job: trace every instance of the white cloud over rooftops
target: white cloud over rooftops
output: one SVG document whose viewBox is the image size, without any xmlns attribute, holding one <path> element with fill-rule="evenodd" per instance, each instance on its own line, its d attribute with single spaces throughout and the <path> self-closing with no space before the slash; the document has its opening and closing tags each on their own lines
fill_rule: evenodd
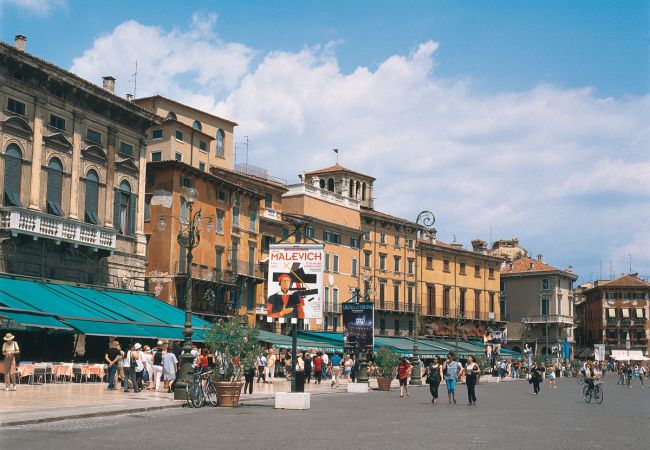
<svg viewBox="0 0 650 450">
<path fill-rule="evenodd" d="M 588 277 L 600 259 L 619 258 L 621 252 L 633 253 L 633 268 L 650 277 L 650 258 L 645 241 L 650 220 L 650 132 L 646 123 L 650 112 L 650 97 L 599 98 L 594 88 L 568 89 L 542 84 L 531 90 L 487 95 L 474 91 L 472 81 L 461 77 L 456 80 L 444 79 L 435 74 L 437 42 L 425 41 L 404 55 L 391 55 L 374 70 L 362 66 L 347 74 L 339 68 L 335 45 L 308 47 L 296 52 L 278 50 L 264 54 L 243 44 L 224 41 L 216 31 L 216 16 L 195 16 L 190 28 L 167 30 L 130 21 L 101 36 L 73 63 L 72 71 L 99 84 L 103 75 L 115 75 L 123 93 L 131 91 L 128 82 L 138 60 L 138 96 L 160 94 L 239 122 L 237 134 L 251 138 L 250 163 L 267 168 L 271 174 L 296 182 L 298 173 L 334 164 L 333 148 L 339 148 L 341 165 L 377 177 L 375 207 L 388 213 L 414 219 L 422 208 L 435 211 L 440 238 L 450 240 L 453 233 L 467 245 L 472 238 L 494 239 L 518 236 L 523 246 L 542 254 L 549 263 L 559 268 L 572 264 L 581 277 Z"/>
</svg>

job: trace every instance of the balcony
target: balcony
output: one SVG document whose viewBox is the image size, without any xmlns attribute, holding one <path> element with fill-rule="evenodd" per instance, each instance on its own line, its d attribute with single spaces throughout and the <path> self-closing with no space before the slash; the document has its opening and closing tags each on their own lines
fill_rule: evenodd
<svg viewBox="0 0 650 450">
<path fill-rule="evenodd" d="M 16 207 L 6 207 L 0 209 L 0 229 L 9 230 L 13 236 L 24 234 L 39 238 L 51 239 L 60 242 L 67 242 L 73 244 L 108 250 L 115 250 L 117 230 L 81 222 L 32 210 Z"/>
<path fill-rule="evenodd" d="M 561 315 L 527 315 L 522 317 L 522 323 L 527 324 L 557 324 L 573 326 L 573 317 Z"/>
<path fill-rule="evenodd" d="M 228 262 L 228 267 L 227 271 L 237 275 L 246 276 L 260 279 L 264 278 L 262 271 L 259 264 L 258 264 L 243 260 L 232 260 Z"/>
<path fill-rule="evenodd" d="M 344 196 L 337 193 L 318 188 L 307 184 L 296 184 L 287 186 L 289 191 L 284 194 L 285 197 L 304 195 L 349 208 L 357 210 L 360 210 L 361 201 L 356 199 Z"/>
<path fill-rule="evenodd" d="M 402 312 L 414 312 L 414 303 L 410 302 L 403 302 L 385 301 L 375 300 L 374 305 L 377 310 L 387 311 Z"/>
<path fill-rule="evenodd" d="M 339 314 L 342 312 L 342 308 L 340 303 L 334 304 L 329 304 L 324 303 L 323 306 L 323 310 L 324 314 Z"/>
<path fill-rule="evenodd" d="M 263 208 L 261 212 L 262 212 L 261 216 L 264 218 L 276 221 L 281 221 L 281 212 L 277 210 L 270 208 Z"/>
<path fill-rule="evenodd" d="M 606 323 L 609 326 L 622 326 L 626 327 L 635 326 L 645 326 L 647 319 L 645 318 L 622 318 L 608 317 Z"/>
<path fill-rule="evenodd" d="M 205 281 L 214 282 L 224 281 L 224 273 L 220 270 L 216 270 L 213 268 L 195 264 L 193 264 L 192 271 L 192 278 L 196 280 L 201 280 Z M 181 276 L 185 276 L 187 271 L 186 268 L 186 261 L 176 261 L 174 264 L 174 273 Z"/>
</svg>

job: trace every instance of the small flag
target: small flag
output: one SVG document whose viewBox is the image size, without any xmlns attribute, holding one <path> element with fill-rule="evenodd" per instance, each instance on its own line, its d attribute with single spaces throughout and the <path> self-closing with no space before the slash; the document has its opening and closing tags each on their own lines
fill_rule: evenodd
<svg viewBox="0 0 650 450">
<path fill-rule="evenodd" d="M 333 150 L 337 155 L 339 152 L 339 150 L 337 149 L 333 149 Z"/>
</svg>

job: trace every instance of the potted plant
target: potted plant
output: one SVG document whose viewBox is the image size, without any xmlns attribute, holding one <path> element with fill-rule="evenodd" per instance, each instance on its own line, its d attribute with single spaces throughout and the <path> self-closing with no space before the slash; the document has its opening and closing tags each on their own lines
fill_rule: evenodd
<svg viewBox="0 0 650 450">
<path fill-rule="evenodd" d="M 374 361 L 377 366 L 377 376 L 378 390 L 383 391 L 389 391 L 391 383 L 396 374 L 396 369 L 399 363 L 399 356 L 388 348 L 382 347 L 377 353 L 374 359 Z"/>
<path fill-rule="evenodd" d="M 214 353 L 216 360 L 216 366 L 212 375 L 218 396 L 218 406 L 237 406 L 242 388 L 241 380 L 245 367 L 249 367 L 255 363 L 255 359 L 261 350 L 258 340 L 258 331 L 254 328 L 247 326 L 245 318 L 235 317 L 228 320 L 218 320 L 206 334 L 206 343 L 209 349 Z"/>
</svg>

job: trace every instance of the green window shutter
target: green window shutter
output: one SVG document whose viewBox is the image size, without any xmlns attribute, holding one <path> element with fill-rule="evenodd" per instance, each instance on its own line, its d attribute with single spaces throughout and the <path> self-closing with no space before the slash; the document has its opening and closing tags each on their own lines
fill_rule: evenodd
<svg viewBox="0 0 650 450">
<path fill-rule="evenodd" d="M 21 175 L 21 159 L 12 156 L 7 152 L 5 159 L 5 180 L 4 184 L 5 204 L 11 206 L 22 206 L 19 195 L 20 191 Z"/>
<path fill-rule="evenodd" d="M 61 202 L 61 196 L 62 174 L 59 170 L 48 168 L 47 193 L 47 201 L 58 204 Z"/>
<path fill-rule="evenodd" d="M 120 230 L 120 205 L 122 193 L 119 189 L 116 189 L 114 195 L 115 195 L 114 200 L 114 227 L 118 230 Z"/>
<path fill-rule="evenodd" d="M 136 216 L 137 206 L 137 197 L 135 194 L 131 194 L 129 204 L 129 215 L 128 234 L 132 236 L 135 235 Z"/>
<path fill-rule="evenodd" d="M 98 224 L 97 216 L 98 202 L 98 183 L 94 181 L 87 180 L 86 183 L 85 209 L 86 213 L 86 221 L 94 224 Z"/>
</svg>

